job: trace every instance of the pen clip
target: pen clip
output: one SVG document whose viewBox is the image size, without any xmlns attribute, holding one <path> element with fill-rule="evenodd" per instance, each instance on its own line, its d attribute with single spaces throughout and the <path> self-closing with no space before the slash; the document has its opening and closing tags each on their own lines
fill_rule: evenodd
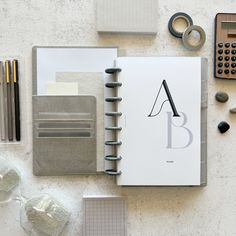
<svg viewBox="0 0 236 236">
<path fill-rule="evenodd" d="M 13 65 L 13 82 L 16 83 L 17 83 L 17 60 L 14 60 L 12 61 Z"/>
<path fill-rule="evenodd" d="M 11 63 L 7 60 L 6 62 L 5 60 L 5 68 L 6 72 L 5 75 L 6 79 L 6 83 L 10 83 L 10 79 L 9 70 L 9 63 Z"/>
</svg>

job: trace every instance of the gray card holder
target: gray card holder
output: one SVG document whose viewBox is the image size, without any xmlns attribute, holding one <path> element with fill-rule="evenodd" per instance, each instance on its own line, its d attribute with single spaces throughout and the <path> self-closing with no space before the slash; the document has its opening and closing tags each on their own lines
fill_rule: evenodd
<svg viewBox="0 0 236 236">
<path fill-rule="evenodd" d="M 94 174 L 97 172 L 96 153 L 96 98 L 93 96 L 33 96 L 33 174 L 40 176 L 78 174 Z"/>
</svg>

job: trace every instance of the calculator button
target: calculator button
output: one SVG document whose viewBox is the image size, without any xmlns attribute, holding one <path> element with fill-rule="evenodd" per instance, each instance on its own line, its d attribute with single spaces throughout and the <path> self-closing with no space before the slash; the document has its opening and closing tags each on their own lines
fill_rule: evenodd
<svg viewBox="0 0 236 236">
<path fill-rule="evenodd" d="M 225 56 L 225 60 L 228 61 L 229 61 L 230 57 L 229 56 Z"/>
<path fill-rule="evenodd" d="M 236 67 L 236 63 L 232 63 L 231 66 L 233 68 L 235 68 Z"/>
<path fill-rule="evenodd" d="M 228 48 L 230 47 L 230 43 L 225 43 L 225 47 Z"/>
<path fill-rule="evenodd" d="M 232 50 L 231 53 L 235 55 L 236 54 L 236 50 Z"/>
<path fill-rule="evenodd" d="M 222 55 L 221 57 L 220 55 L 218 58 L 219 61 L 222 61 L 223 59 Z"/>
<path fill-rule="evenodd" d="M 225 63 L 224 65 L 227 69 L 228 68 L 230 64 L 229 63 Z"/>
<path fill-rule="evenodd" d="M 236 48 L 236 43 L 232 43 L 232 48 Z"/>
<path fill-rule="evenodd" d="M 218 74 L 222 74 L 223 73 L 222 69 L 218 69 Z"/>
<path fill-rule="evenodd" d="M 236 56 L 232 56 L 231 59 L 232 61 L 236 61 Z"/>
<path fill-rule="evenodd" d="M 231 74 L 236 74 L 236 70 L 231 70 Z"/>
<path fill-rule="evenodd" d="M 225 49 L 225 54 L 229 54 L 230 52 L 230 50 L 228 48 L 226 51 Z"/>
<path fill-rule="evenodd" d="M 219 54 L 222 54 L 223 52 L 222 48 L 221 50 L 220 48 L 218 51 Z"/>
<path fill-rule="evenodd" d="M 229 74 L 229 70 L 227 69 L 225 69 L 224 72 L 225 74 Z"/>
<path fill-rule="evenodd" d="M 223 47 L 223 43 L 218 43 L 218 47 L 222 48 Z"/>
<path fill-rule="evenodd" d="M 224 64 L 220 62 L 219 64 L 218 62 L 218 67 L 222 67 L 223 65 Z"/>
</svg>

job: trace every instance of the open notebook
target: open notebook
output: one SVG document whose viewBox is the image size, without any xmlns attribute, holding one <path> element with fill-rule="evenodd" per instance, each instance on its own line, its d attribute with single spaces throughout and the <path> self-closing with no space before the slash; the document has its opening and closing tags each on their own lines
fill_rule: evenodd
<svg viewBox="0 0 236 236">
<path fill-rule="evenodd" d="M 165 186 L 198 186 L 206 184 L 206 111 L 207 105 L 206 86 L 206 60 L 198 57 L 121 57 L 116 59 L 116 69 L 107 70 L 111 75 L 110 81 L 106 85 L 106 90 L 113 91 L 112 95 L 105 99 L 111 106 L 111 110 L 106 112 L 106 115 L 111 117 L 110 123 L 106 125 L 106 154 L 105 159 L 115 164 L 113 169 L 108 169 L 107 173 L 113 175 L 117 175 L 117 184 L 124 186 L 154 186 L 158 185 Z"/>
</svg>

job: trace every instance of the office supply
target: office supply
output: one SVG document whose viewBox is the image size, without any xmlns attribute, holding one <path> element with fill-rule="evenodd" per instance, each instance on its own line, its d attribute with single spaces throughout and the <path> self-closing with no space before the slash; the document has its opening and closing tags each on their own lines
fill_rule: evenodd
<svg viewBox="0 0 236 236">
<path fill-rule="evenodd" d="M 49 95 L 78 95 L 78 83 L 59 82 L 53 82 L 49 81 L 51 82 L 47 82 L 46 87 L 46 94 Z"/>
<path fill-rule="evenodd" d="M 13 141 L 13 122 L 12 105 L 12 91 L 11 74 L 10 61 L 8 60 L 6 61 L 5 62 L 5 74 L 7 90 L 7 114 L 8 132 L 8 139 L 9 141 Z"/>
<path fill-rule="evenodd" d="M 12 62 L 13 74 L 14 92 L 14 102 L 15 108 L 14 106 L 15 116 L 15 135 L 16 141 L 20 141 L 21 139 L 21 135 L 20 118 L 20 104 L 19 87 L 19 77 L 18 64 L 18 60 L 13 60 Z"/>
<path fill-rule="evenodd" d="M 218 13 L 215 18 L 215 43 L 214 66 L 214 75 L 216 78 L 223 79 L 236 79 L 236 14 L 234 13 Z"/>
<path fill-rule="evenodd" d="M 46 87 L 48 82 L 56 82 L 56 74 L 59 72 L 86 72 L 84 73 L 93 72 L 104 72 L 105 68 L 109 65 L 113 66 L 113 60 L 117 57 L 118 51 L 117 47 L 44 47 L 35 46 L 33 49 L 33 95 L 46 95 Z"/>
<path fill-rule="evenodd" d="M 158 13 L 157 0 L 121 0 L 117 1 L 113 0 L 97 0 L 97 7 L 96 11 L 97 17 L 97 32 L 101 33 L 111 32 L 116 33 L 118 32 L 127 33 L 156 34 L 157 32 Z"/>
<path fill-rule="evenodd" d="M 51 97 L 49 101 L 53 101 L 54 96 L 67 99 L 64 92 L 62 91 L 60 83 L 68 83 L 67 90 L 68 95 L 75 92 L 74 87 L 70 92 L 71 84 L 77 83 L 76 90 L 78 95 L 96 96 L 95 100 L 97 111 L 93 105 L 90 111 L 96 118 L 94 130 L 97 131 L 94 133 L 96 141 L 93 147 L 92 143 L 88 148 L 83 145 L 84 139 L 78 137 L 74 144 L 80 147 L 80 153 L 84 154 L 75 156 L 75 152 L 71 153 L 70 151 L 59 161 L 53 153 L 50 157 L 53 163 L 57 161 L 60 169 L 58 172 L 58 167 L 47 163 L 47 155 L 41 159 L 40 163 L 46 168 L 41 167 L 39 172 L 37 164 L 38 154 L 33 151 L 34 166 L 34 172 L 38 175 L 47 175 L 80 174 L 89 173 L 89 174 L 104 173 L 104 130 L 100 127 L 104 127 L 104 115 L 103 117 L 104 98 L 103 94 L 104 88 L 104 80 L 107 80 L 108 76 L 104 74 L 105 68 L 114 66 L 114 61 L 117 57 L 118 51 L 117 47 L 33 47 L 33 111 L 37 109 L 38 103 L 34 101 L 45 95 Z M 74 159 L 74 167 L 77 171 L 71 171 L 74 169 L 66 168 L 64 164 L 68 157 Z M 89 99 L 83 100 L 78 98 L 81 107 L 86 108 L 86 102 Z M 85 150 L 89 150 L 89 153 L 93 152 L 93 154 L 88 156 Z M 71 111 L 77 106 L 74 102 Z M 48 85 L 54 85 L 49 91 Z M 55 101 L 55 106 L 60 106 L 56 104 L 59 100 Z M 33 150 L 34 148 L 35 142 L 33 142 Z M 64 143 L 67 149 L 67 143 Z M 77 101 L 75 97 L 73 101 Z M 80 164 L 87 160 L 84 164 Z M 87 163 L 91 163 L 91 165 L 87 165 Z M 105 104 L 106 108 L 109 105 Z"/>
<path fill-rule="evenodd" d="M 201 48 L 204 44 L 206 40 L 206 36 L 205 32 L 202 27 L 201 27 L 197 25 L 190 25 L 184 32 L 182 38 L 183 43 L 184 47 L 190 50 L 197 50 Z M 193 32 L 197 32 L 199 34 L 199 38 L 197 40 L 193 40 L 194 42 L 193 44 L 191 41 L 191 35 Z"/>
<path fill-rule="evenodd" d="M 106 70 L 106 72 L 111 74 L 111 79 L 106 85 L 108 90 L 113 90 L 113 96 L 108 97 L 106 101 L 113 104 L 113 109 L 107 111 L 111 120 L 110 126 L 106 126 L 107 132 L 111 133 L 110 139 L 106 139 L 105 143 L 106 147 L 106 154 L 105 159 L 114 163 L 114 169 L 109 169 L 105 172 L 112 175 L 117 175 L 117 184 L 124 186 L 137 186 L 158 185 L 171 186 L 175 185 L 186 186 L 192 185 L 197 186 L 206 185 L 206 112 L 207 108 L 206 81 L 206 60 L 198 57 L 166 57 L 162 58 L 148 57 L 118 57 L 115 63 L 117 68 Z"/>
<path fill-rule="evenodd" d="M 83 235 L 86 236 L 127 236 L 127 211 L 126 198 L 122 197 L 94 196 L 83 196 Z"/>
<path fill-rule="evenodd" d="M 1 127 L 1 141 L 5 141 L 6 139 L 6 112 L 5 110 L 6 106 L 5 102 L 6 94 L 6 89 L 5 84 L 6 86 L 4 75 L 4 66 L 2 60 L 0 63 L 0 113 L 1 119 L 0 117 Z"/>
<path fill-rule="evenodd" d="M 168 28 L 170 33 L 174 36 L 178 38 L 182 38 L 182 41 L 185 48 L 189 50 L 197 50 L 201 48 L 204 44 L 206 40 L 206 36 L 205 32 L 202 27 L 201 27 L 197 25 L 193 25 L 193 21 L 191 17 L 185 13 L 181 12 L 178 12 L 171 17 L 168 23 Z"/>
<path fill-rule="evenodd" d="M 182 38 L 183 34 L 183 33 L 189 26 L 193 25 L 193 21 L 191 17 L 187 14 L 182 12 L 177 12 L 179 13 L 175 13 L 170 19 L 168 23 L 168 28 L 170 33 L 174 36 L 178 38 Z"/>
<path fill-rule="evenodd" d="M 96 99 L 92 96 L 33 96 L 33 173 L 36 175 L 55 175 L 78 174 L 83 174 L 96 173 L 97 169 L 96 160 Z"/>
</svg>

